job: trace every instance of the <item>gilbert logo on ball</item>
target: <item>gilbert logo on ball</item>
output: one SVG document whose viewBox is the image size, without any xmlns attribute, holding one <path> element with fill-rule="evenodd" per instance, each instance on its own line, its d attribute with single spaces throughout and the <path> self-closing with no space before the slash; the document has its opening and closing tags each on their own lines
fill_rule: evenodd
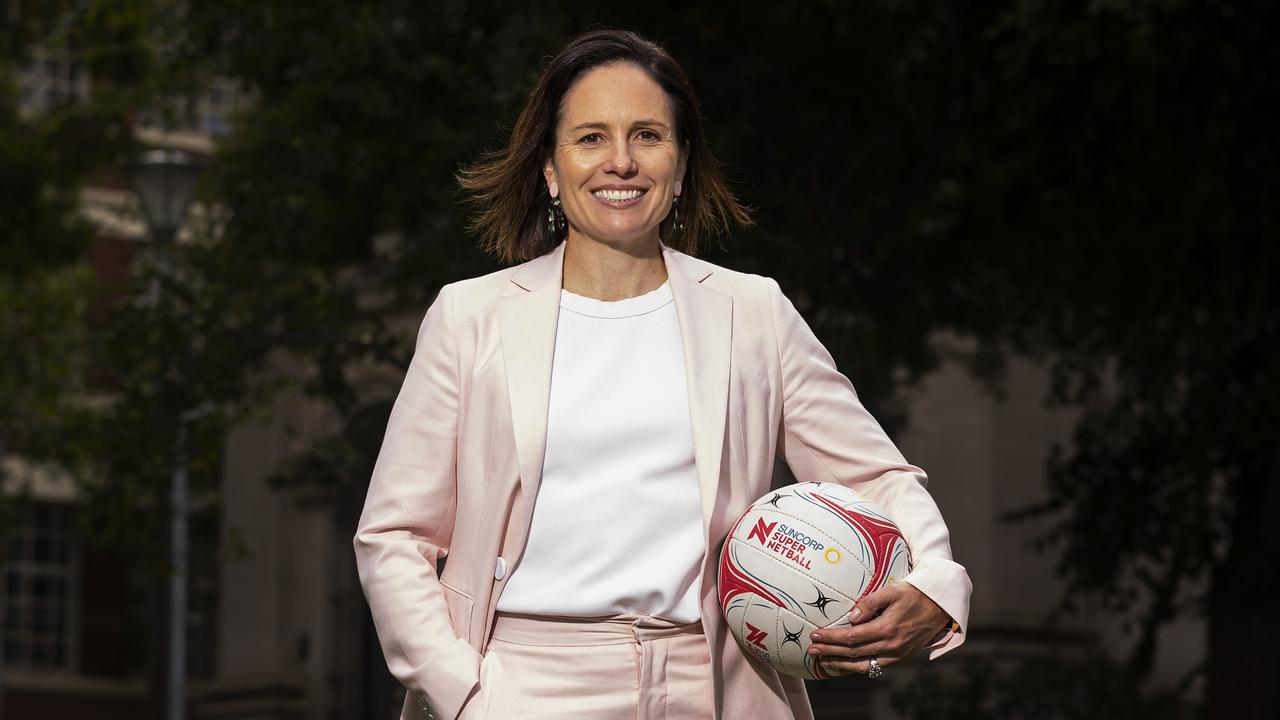
<svg viewBox="0 0 1280 720">
<path fill-rule="evenodd" d="M 760 661 L 782 673 L 808 679 L 824 679 L 828 677 L 807 654 L 810 633 L 817 628 L 850 626 L 848 615 L 856 602 L 866 594 L 903 578 L 911 569 L 908 547 L 898 528 L 877 505 L 854 491 L 838 484 L 815 482 L 799 483 L 767 494 L 753 503 L 733 526 L 722 547 L 719 562 L 719 596 L 723 614 L 740 646 Z"/>
</svg>

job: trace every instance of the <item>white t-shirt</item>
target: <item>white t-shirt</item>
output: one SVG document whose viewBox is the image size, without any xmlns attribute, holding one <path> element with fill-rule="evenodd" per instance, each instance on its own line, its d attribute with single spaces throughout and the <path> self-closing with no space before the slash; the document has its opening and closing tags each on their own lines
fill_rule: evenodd
<svg viewBox="0 0 1280 720">
<path fill-rule="evenodd" d="M 627 614 L 652 615 L 678 622 L 698 621 L 698 573 L 706 551 L 695 465 L 682 340 L 670 286 L 666 282 L 651 292 L 618 301 L 601 301 L 562 290 L 553 364 L 545 457 L 526 550 L 497 602 L 497 610 L 528 614 L 594 617 Z"/>
</svg>

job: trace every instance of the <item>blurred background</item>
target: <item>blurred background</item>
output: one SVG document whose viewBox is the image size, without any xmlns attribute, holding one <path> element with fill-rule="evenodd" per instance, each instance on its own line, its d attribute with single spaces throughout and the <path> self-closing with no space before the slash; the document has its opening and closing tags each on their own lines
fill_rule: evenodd
<svg viewBox="0 0 1280 720">
<path fill-rule="evenodd" d="M 0 718 L 396 718 L 403 691 L 387 671 L 355 573 L 351 540 L 388 413 L 407 365 L 418 321 L 442 284 L 498 268 L 475 248 L 453 172 L 502 139 L 545 60 L 576 32 L 601 25 L 635 29 L 673 51 L 700 90 L 712 145 L 759 224 L 710 244 L 702 255 L 725 266 L 776 277 L 911 460 L 924 467 L 975 586 L 967 645 L 935 662 L 895 665 L 878 684 L 855 678 L 810 685 L 819 718 L 1263 718 L 1278 701 L 1280 625 L 1264 580 L 1280 565 L 1280 540 L 1269 531 L 1280 508 L 1277 112 L 1277 4 L 1263 0 L 1058 0 L 663 3 L 639 4 L 280 0 L 3 0 L 0 9 L 0 510 L 3 571 Z"/>
</svg>

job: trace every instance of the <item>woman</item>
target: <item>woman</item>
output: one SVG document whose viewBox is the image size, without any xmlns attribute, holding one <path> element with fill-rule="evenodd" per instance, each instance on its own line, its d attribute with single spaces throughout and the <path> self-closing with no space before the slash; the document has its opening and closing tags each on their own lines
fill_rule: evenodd
<svg viewBox="0 0 1280 720">
<path fill-rule="evenodd" d="M 970 588 L 965 569 L 951 560 L 948 533 L 917 467 L 908 464 L 859 402 L 849 382 L 772 279 L 728 270 L 692 257 L 698 237 L 749 221 L 708 153 L 693 87 L 669 53 L 629 32 L 601 31 L 578 36 L 550 62 L 523 108 L 508 144 L 460 176 L 481 207 L 476 225 L 488 248 L 515 267 L 444 286 L 422 322 L 412 363 L 392 413 L 354 542 L 360 576 L 391 672 L 410 690 L 402 717 L 811 718 L 804 686 L 747 658 L 727 632 L 716 601 L 716 549 L 737 516 L 769 487 L 777 448 L 798 477 L 853 486 L 883 506 L 901 527 L 913 553 L 914 570 L 901 582 L 862 599 L 850 630 L 824 631 L 809 640 L 830 674 L 879 674 L 898 659 L 926 648 L 933 658 L 963 642 Z"/>
</svg>

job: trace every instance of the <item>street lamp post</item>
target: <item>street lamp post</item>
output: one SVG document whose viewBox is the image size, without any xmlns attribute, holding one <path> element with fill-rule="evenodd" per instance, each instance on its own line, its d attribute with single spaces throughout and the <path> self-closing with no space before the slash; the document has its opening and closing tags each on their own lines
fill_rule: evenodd
<svg viewBox="0 0 1280 720">
<path fill-rule="evenodd" d="M 173 565 L 169 586 L 167 704 L 166 719 L 184 720 L 185 714 L 188 519 L 186 443 L 188 412 L 178 417 L 171 488 L 171 561 Z M 157 244 L 169 245 L 174 242 L 188 210 L 200 169 L 193 157 L 181 151 L 160 149 L 144 152 L 130 165 L 129 172 L 151 236 Z M 155 283 L 152 288 L 153 300 L 160 302 L 160 284 Z"/>
</svg>

